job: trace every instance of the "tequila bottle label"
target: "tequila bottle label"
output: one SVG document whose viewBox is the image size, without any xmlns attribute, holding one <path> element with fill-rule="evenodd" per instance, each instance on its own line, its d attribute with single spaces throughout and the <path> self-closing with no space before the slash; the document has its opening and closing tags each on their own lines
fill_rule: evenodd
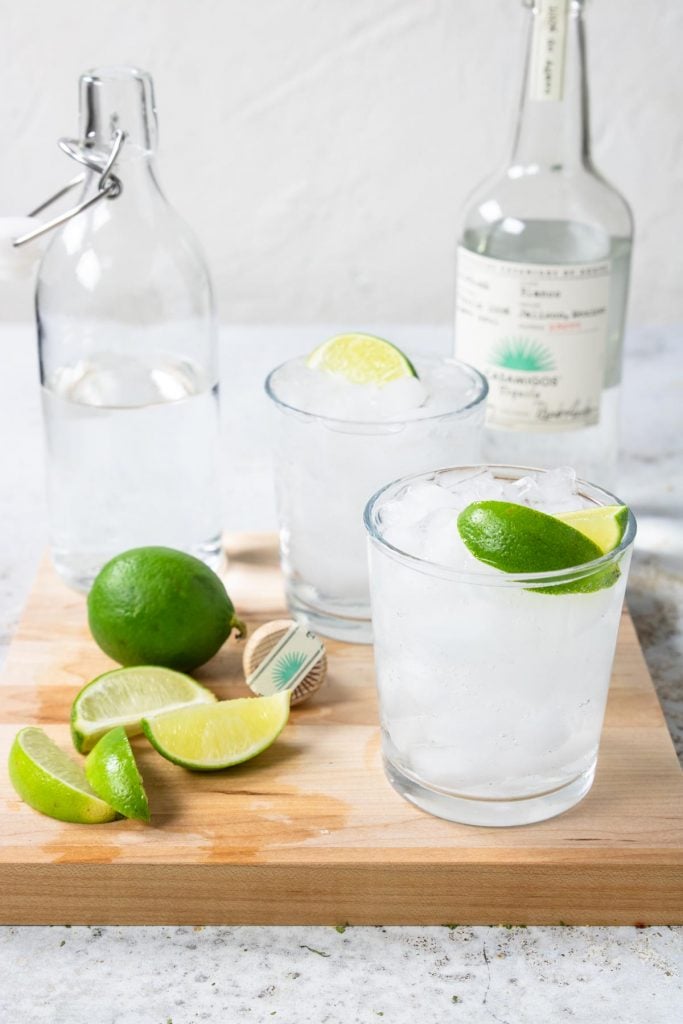
<svg viewBox="0 0 683 1024">
<path fill-rule="evenodd" d="M 559 101 L 563 99 L 564 70 L 568 11 L 568 0 L 537 0 L 536 5 L 537 12 L 532 36 L 529 87 L 529 99 L 536 101 Z"/>
<path fill-rule="evenodd" d="M 461 246 L 458 251 L 456 338 L 458 357 L 486 374 L 490 387 L 487 409 L 487 425 L 492 428 L 532 432 L 571 431 L 598 423 L 606 360 L 610 260 L 583 263 L 551 264 L 510 262 L 476 254 Z"/>
</svg>

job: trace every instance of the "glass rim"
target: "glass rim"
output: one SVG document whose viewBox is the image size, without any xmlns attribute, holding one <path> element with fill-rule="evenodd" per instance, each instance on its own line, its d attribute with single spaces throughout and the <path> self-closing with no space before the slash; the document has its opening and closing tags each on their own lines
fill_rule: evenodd
<svg viewBox="0 0 683 1024">
<path fill-rule="evenodd" d="M 306 355 L 299 355 L 286 360 L 275 367 L 268 374 L 264 383 L 264 388 L 269 398 L 280 408 L 312 420 L 317 420 L 337 425 L 350 425 L 360 427 L 397 427 L 415 423 L 424 423 L 455 416 L 463 415 L 482 404 L 488 395 L 489 385 L 485 376 L 473 366 L 453 356 L 447 356 L 432 352 L 426 352 L 418 355 L 415 360 L 429 360 L 453 364 L 466 371 L 478 388 L 477 394 L 472 400 L 453 409 L 417 417 L 394 417 L 390 419 L 377 419 L 345 418 L 312 412 L 287 402 L 280 398 L 275 392 L 273 381 L 278 372 L 291 363 L 305 359 Z"/>
<path fill-rule="evenodd" d="M 378 513 L 380 504 L 391 489 L 399 490 L 420 479 L 433 480 L 440 475 L 455 472 L 490 470 L 497 476 L 513 480 L 529 474 L 542 474 L 550 471 L 541 467 L 481 463 L 446 467 L 407 475 L 386 484 L 372 495 L 364 508 L 363 521 L 370 541 L 390 557 L 423 574 L 478 585 L 535 589 L 542 586 L 558 585 L 582 579 L 615 562 L 632 546 L 637 530 L 637 523 L 631 508 L 609 491 L 581 478 L 576 478 L 576 492 L 600 505 L 622 505 L 628 509 L 628 518 L 622 539 L 616 548 L 589 562 L 559 570 L 531 573 L 506 573 L 494 571 L 463 570 L 411 554 L 388 542 L 379 532 Z M 591 491 L 600 497 L 599 501 L 586 491 Z"/>
</svg>

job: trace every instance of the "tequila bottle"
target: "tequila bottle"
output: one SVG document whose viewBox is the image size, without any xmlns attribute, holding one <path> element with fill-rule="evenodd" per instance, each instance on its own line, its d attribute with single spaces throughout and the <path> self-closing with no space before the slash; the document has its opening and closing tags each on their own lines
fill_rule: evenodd
<svg viewBox="0 0 683 1024">
<path fill-rule="evenodd" d="M 486 456 L 492 462 L 539 466 L 572 465 L 581 476 L 613 484 L 616 468 L 623 335 L 632 239 L 632 217 L 627 203 L 593 166 L 590 146 L 583 10 L 583 0 L 523 0 L 528 9 L 529 28 L 523 91 L 511 162 L 506 170 L 479 188 L 467 204 L 460 231 L 457 267 L 455 342 L 457 356 L 485 373 L 490 383 L 486 432 Z"/>
</svg>

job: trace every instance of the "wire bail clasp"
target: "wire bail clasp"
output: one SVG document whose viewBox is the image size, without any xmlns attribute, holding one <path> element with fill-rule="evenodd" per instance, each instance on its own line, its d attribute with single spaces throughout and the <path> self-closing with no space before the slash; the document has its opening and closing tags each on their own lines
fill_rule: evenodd
<svg viewBox="0 0 683 1024">
<path fill-rule="evenodd" d="M 84 148 L 78 140 L 63 138 L 58 141 L 59 148 L 67 155 L 99 176 L 96 193 L 77 205 L 31 231 L 13 240 L 13 246 L 18 247 L 61 225 L 103 199 L 115 199 L 121 194 L 123 186 L 120 180 L 112 171 L 125 140 L 125 132 L 117 128 L 113 134 L 111 148 L 106 157 L 97 157 L 95 153 Z M 30 212 L 27 217 L 35 216 L 73 189 L 86 181 L 87 174 L 81 173 L 62 188 Z"/>
</svg>

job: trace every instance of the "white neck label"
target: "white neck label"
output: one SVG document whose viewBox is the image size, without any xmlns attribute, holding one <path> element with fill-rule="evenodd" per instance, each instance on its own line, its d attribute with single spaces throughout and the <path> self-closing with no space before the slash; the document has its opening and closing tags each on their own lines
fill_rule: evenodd
<svg viewBox="0 0 683 1024">
<path fill-rule="evenodd" d="M 560 101 L 563 97 L 565 55 L 569 0 L 536 0 L 531 56 L 529 99 L 536 101 Z"/>
</svg>

